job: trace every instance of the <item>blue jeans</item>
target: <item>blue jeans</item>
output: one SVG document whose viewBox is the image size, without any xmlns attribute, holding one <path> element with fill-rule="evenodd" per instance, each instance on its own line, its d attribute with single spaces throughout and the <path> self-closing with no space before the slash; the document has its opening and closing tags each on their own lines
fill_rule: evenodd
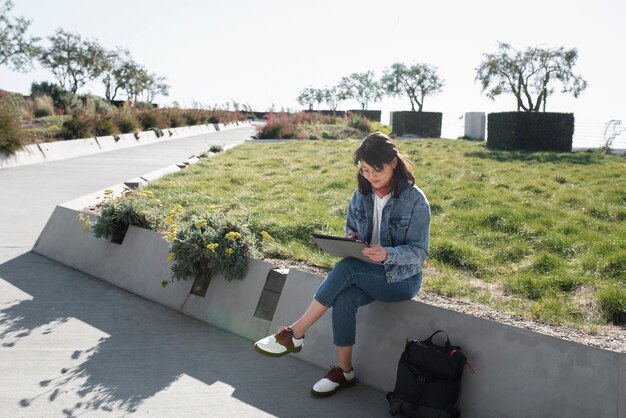
<svg viewBox="0 0 626 418">
<path fill-rule="evenodd" d="M 332 307 L 333 341 L 336 346 L 351 346 L 355 344 L 356 326 L 356 315 L 358 308 L 377 300 L 384 302 L 397 302 L 411 299 L 419 292 L 422 280 L 422 273 L 397 282 L 387 283 L 384 267 L 376 264 L 368 263 L 352 258 L 347 258 L 337 263 L 318 289 L 315 295 L 315 299 L 327 308 Z"/>
</svg>

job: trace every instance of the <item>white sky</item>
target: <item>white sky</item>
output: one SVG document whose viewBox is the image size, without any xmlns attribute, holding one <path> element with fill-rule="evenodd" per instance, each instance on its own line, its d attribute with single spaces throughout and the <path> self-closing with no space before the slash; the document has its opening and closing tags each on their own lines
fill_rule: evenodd
<svg viewBox="0 0 626 418">
<path fill-rule="evenodd" d="M 444 124 L 459 124 L 458 117 L 469 111 L 493 112 L 515 110 L 515 99 L 508 95 L 494 101 L 487 99 L 474 79 L 483 53 L 495 52 L 497 41 L 507 42 L 519 49 L 539 45 L 579 49 L 579 60 L 573 70 L 590 84 L 577 100 L 570 95 L 555 94 L 548 99 L 547 111 L 574 112 L 575 116 L 604 122 L 614 118 L 626 121 L 626 85 L 624 79 L 626 56 L 626 2 L 622 0 L 578 0 L 477 1 L 329 0 L 304 1 L 254 0 L 175 0 L 111 0 L 99 2 L 80 0 L 14 0 L 13 16 L 22 16 L 32 20 L 31 33 L 44 39 L 60 27 L 97 40 L 104 48 L 127 47 L 135 60 L 157 74 L 165 76 L 171 87 L 169 97 L 159 97 L 156 101 L 165 106 L 176 100 L 189 108 L 195 101 L 208 106 L 234 100 L 249 104 L 256 110 L 265 111 L 274 103 L 277 109 L 300 109 L 295 97 L 307 86 L 320 87 L 336 85 L 343 76 L 373 69 L 379 78 L 385 68 L 395 62 L 422 62 L 437 66 L 445 84 L 442 94 L 426 98 L 424 110 L 444 112 Z M 28 74 L 16 73 L 0 67 L 0 88 L 28 94 L 32 81 L 54 81 L 52 74 L 38 67 Z M 411 110 L 408 97 L 369 104 L 369 109 L 383 109 L 383 122 L 391 110 Z M 79 91 L 104 95 L 98 82 Z M 345 101 L 339 109 L 358 108 L 358 102 Z"/>
</svg>

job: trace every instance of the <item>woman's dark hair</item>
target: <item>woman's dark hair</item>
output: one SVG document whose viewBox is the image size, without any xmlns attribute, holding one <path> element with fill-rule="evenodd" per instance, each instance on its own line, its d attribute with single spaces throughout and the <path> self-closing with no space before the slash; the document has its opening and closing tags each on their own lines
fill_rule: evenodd
<svg viewBox="0 0 626 418">
<path fill-rule="evenodd" d="M 384 164 L 390 164 L 395 157 L 397 157 L 397 165 L 393 173 L 391 189 L 394 197 L 398 196 L 398 187 L 403 180 L 408 181 L 411 185 L 415 184 L 415 180 L 412 171 L 413 166 L 409 160 L 401 154 L 392 140 L 386 135 L 380 132 L 374 132 L 365 137 L 354 154 L 354 163 L 356 167 L 362 160 L 375 169 L 380 170 L 384 168 Z M 362 194 L 367 195 L 372 193 L 372 187 L 368 180 L 359 172 L 357 172 L 358 189 Z"/>
</svg>

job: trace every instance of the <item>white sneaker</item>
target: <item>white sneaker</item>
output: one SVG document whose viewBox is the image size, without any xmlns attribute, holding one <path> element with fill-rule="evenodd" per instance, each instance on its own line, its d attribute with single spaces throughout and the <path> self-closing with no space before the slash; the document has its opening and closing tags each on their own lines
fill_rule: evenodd
<svg viewBox="0 0 626 418">
<path fill-rule="evenodd" d="M 254 349 L 259 353 L 267 356 L 278 357 L 291 353 L 296 353 L 301 351 L 304 340 L 304 336 L 298 340 L 294 336 L 293 330 L 289 327 L 281 327 L 278 333 L 266 337 L 258 341 L 254 345 Z"/>
<path fill-rule="evenodd" d="M 344 388 L 354 386 L 356 381 L 355 376 L 354 369 L 347 373 L 340 368 L 339 367 L 331 366 L 330 370 L 325 377 L 318 381 L 311 390 L 311 394 L 315 397 L 326 397 L 331 395 Z"/>
</svg>

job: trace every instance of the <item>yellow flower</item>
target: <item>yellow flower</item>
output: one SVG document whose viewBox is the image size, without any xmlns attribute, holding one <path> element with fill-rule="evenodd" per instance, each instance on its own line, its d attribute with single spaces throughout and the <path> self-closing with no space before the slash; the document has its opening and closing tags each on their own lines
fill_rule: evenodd
<svg viewBox="0 0 626 418">
<path fill-rule="evenodd" d="M 83 219 L 83 213 L 81 213 L 79 212 L 75 218 L 75 220 L 80 221 L 84 220 Z"/>
<path fill-rule="evenodd" d="M 163 289 L 164 288 L 169 284 L 169 281 L 164 279 L 160 281 L 160 285 Z"/>
<path fill-rule="evenodd" d="M 270 241 L 274 241 L 274 238 L 267 232 L 262 230 L 261 235 L 264 240 Z"/>
<path fill-rule="evenodd" d="M 207 220 L 203 219 L 196 222 L 195 225 L 197 228 L 201 228 L 207 224 Z"/>
<path fill-rule="evenodd" d="M 230 254 L 234 253 L 234 250 L 232 248 L 228 248 L 224 251 L 228 254 Z"/>
<path fill-rule="evenodd" d="M 90 229 L 90 225 L 86 225 L 82 228 L 82 232 L 86 232 Z"/>
<path fill-rule="evenodd" d="M 219 245 L 218 243 L 212 243 L 207 245 L 207 249 L 211 251 L 215 250 L 215 249 L 220 246 Z"/>
<path fill-rule="evenodd" d="M 105 195 L 109 195 L 113 193 L 114 191 L 111 189 L 106 189 L 104 192 Z"/>
<path fill-rule="evenodd" d="M 225 238 L 229 239 L 230 240 L 234 240 L 240 238 L 241 238 L 241 234 L 239 232 L 231 231 L 229 233 L 225 234 Z"/>
<path fill-rule="evenodd" d="M 166 263 L 170 263 L 174 259 L 175 255 L 174 253 L 170 253 L 167 259 L 166 258 Z"/>
</svg>

